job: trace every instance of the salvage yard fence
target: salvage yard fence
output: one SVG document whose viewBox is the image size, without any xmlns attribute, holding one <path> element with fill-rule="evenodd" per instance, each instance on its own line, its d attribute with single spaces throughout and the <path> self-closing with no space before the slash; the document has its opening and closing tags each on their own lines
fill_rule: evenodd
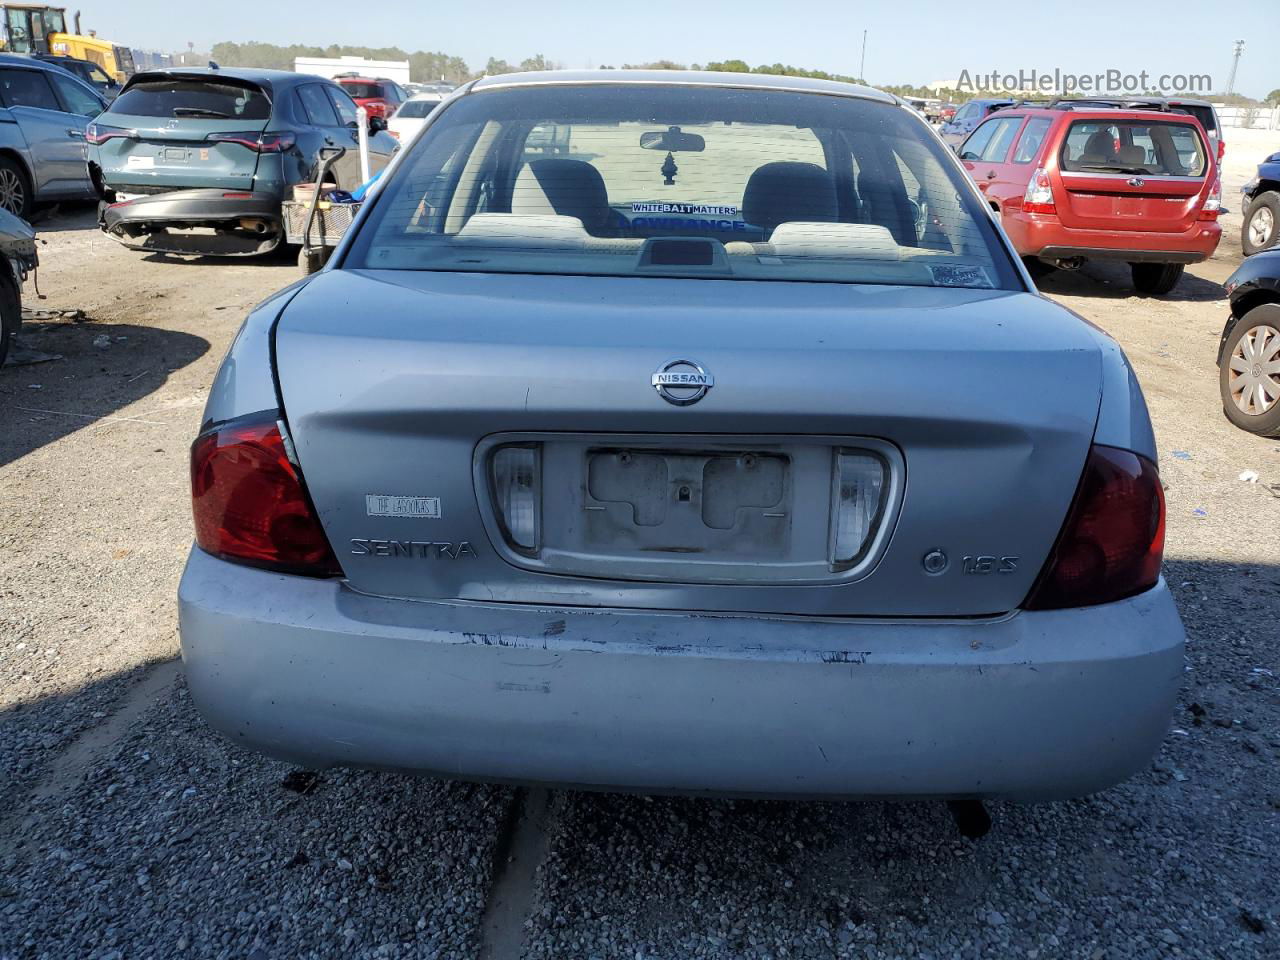
<svg viewBox="0 0 1280 960">
<path fill-rule="evenodd" d="M 1224 127 L 1245 128 L 1263 130 L 1280 130 L 1280 107 L 1231 107 L 1220 105 L 1215 105 L 1221 122 Z"/>
</svg>

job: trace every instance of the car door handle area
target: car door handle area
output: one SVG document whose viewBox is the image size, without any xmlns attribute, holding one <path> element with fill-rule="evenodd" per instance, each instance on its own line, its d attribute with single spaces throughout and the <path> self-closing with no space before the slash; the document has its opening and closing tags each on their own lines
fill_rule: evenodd
<svg viewBox="0 0 1280 960">
<path fill-rule="evenodd" d="M 997 174 L 995 170 L 991 170 L 987 172 L 986 177 L 987 180 L 992 180 L 996 178 Z"/>
<path fill-rule="evenodd" d="M 74 128 L 67 128 L 66 132 L 67 136 L 77 139 L 84 139 L 84 131 Z"/>
</svg>

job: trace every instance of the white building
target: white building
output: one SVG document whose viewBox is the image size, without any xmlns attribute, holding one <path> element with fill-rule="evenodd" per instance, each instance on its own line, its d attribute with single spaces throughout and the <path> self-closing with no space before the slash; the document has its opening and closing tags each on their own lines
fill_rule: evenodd
<svg viewBox="0 0 1280 960">
<path fill-rule="evenodd" d="M 327 78 L 332 78 L 341 74 L 353 73 L 372 78 L 386 78 L 403 85 L 410 81 L 409 61 L 371 60 L 353 56 L 345 56 L 336 58 L 299 57 L 295 59 L 295 72 L 318 75 Z"/>
</svg>

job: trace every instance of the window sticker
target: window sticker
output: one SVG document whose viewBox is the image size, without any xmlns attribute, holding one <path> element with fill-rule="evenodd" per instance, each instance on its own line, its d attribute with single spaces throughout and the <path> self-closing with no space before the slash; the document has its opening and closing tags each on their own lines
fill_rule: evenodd
<svg viewBox="0 0 1280 960">
<path fill-rule="evenodd" d="M 737 206 L 660 202 L 631 202 L 631 213 L 651 213 L 696 215 L 707 217 L 736 217 L 739 211 Z"/>
<path fill-rule="evenodd" d="M 752 229 L 745 221 L 739 220 L 698 218 L 694 219 L 683 219 L 676 217 L 636 217 L 630 221 L 630 228 L 648 230 L 680 230 L 699 231 L 744 232 Z"/>
<path fill-rule="evenodd" d="M 932 275 L 934 283 L 939 286 L 967 287 L 988 289 L 994 287 L 985 269 L 981 267 L 949 264 L 928 267 Z"/>
</svg>

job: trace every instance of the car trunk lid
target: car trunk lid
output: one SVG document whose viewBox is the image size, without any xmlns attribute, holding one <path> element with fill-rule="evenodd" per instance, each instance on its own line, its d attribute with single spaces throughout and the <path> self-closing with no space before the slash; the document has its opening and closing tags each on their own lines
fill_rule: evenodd
<svg viewBox="0 0 1280 960">
<path fill-rule="evenodd" d="M 293 441 L 316 508 L 354 588 L 384 596 L 844 616 L 979 616 L 1007 612 L 1023 600 L 1059 532 L 1084 462 L 1097 416 L 1101 366 L 1094 334 L 1067 312 L 1033 295 L 979 290 L 639 278 L 577 278 L 385 271 L 333 271 L 317 277 L 291 303 L 275 331 L 279 381 Z M 832 467 L 841 453 L 883 458 L 889 507 L 872 521 L 878 541 L 863 566 L 827 563 L 837 491 Z M 524 554 L 504 541 L 490 454 L 503 446 L 540 448 L 541 553 Z M 697 360 L 714 382 L 697 402 L 679 407 L 659 397 L 652 376 L 674 358 Z"/>
<path fill-rule="evenodd" d="M 1064 226 L 1072 228 L 1157 233 L 1180 233 L 1192 229 L 1209 193 L 1216 167 L 1201 133 L 1193 123 L 1164 120 L 1119 120 L 1085 118 L 1071 122 L 1053 179 L 1054 194 L 1061 197 L 1056 210 Z"/>
</svg>

